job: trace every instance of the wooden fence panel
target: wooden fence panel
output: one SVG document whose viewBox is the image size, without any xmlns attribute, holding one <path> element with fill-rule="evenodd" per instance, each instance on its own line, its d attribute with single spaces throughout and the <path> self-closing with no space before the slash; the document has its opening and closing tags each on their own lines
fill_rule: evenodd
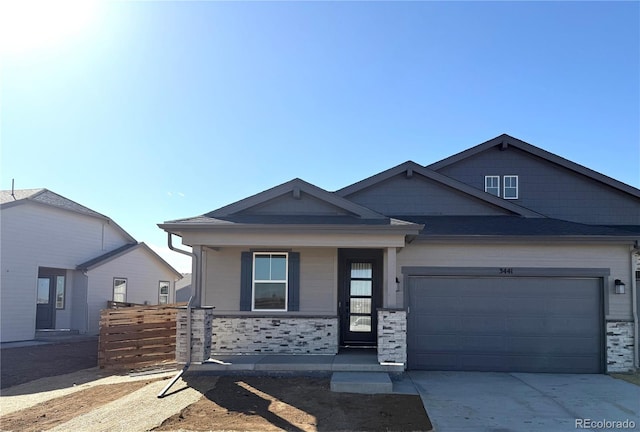
<svg viewBox="0 0 640 432">
<path fill-rule="evenodd" d="M 99 368 L 120 369 L 134 369 L 162 363 L 169 363 L 175 361 L 176 329 L 177 309 L 185 303 L 168 305 L 144 306 L 137 305 L 125 307 L 121 304 L 112 305 L 107 309 L 101 311 L 98 359 Z"/>
</svg>

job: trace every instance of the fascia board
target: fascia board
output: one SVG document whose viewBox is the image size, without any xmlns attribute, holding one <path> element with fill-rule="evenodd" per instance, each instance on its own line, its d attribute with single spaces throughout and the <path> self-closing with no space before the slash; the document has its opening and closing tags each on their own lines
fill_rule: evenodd
<svg viewBox="0 0 640 432">
<path fill-rule="evenodd" d="M 240 224 L 157 224 L 162 230 L 176 234 L 182 232 L 188 232 L 192 233 L 198 231 L 209 232 L 214 231 L 249 232 L 253 231 L 264 232 L 303 233 L 308 232 L 362 233 L 403 233 L 417 235 L 424 227 L 424 225 L 418 224 L 385 225 L 293 225 Z"/>
<path fill-rule="evenodd" d="M 422 235 L 416 237 L 412 243 L 437 243 L 448 242 L 453 243 L 476 244 L 485 242 L 490 243 L 525 243 L 530 244 L 545 243 L 598 243 L 621 244 L 628 244 L 633 245 L 638 239 L 634 237 L 606 236 L 546 236 L 542 235 L 538 236 L 501 236 L 493 235 L 489 236 L 477 235 L 440 235 L 426 236 Z"/>
</svg>

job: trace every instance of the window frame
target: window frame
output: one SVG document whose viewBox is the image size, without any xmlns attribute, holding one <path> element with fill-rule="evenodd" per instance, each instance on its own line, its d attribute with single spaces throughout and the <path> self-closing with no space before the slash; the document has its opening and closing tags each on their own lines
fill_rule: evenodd
<svg viewBox="0 0 640 432">
<path fill-rule="evenodd" d="M 494 196 L 501 197 L 501 187 L 500 185 L 501 181 L 501 177 L 498 175 L 488 175 L 484 176 L 485 181 L 484 182 L 484 191 Z M 487 182 L 489 179 L 496 180 L 497 182 L 497 186 L 488 186 Z M 489 192 L 488 188 L 489 189 L 496 189 L 496 193 Z"/>
<path fill-rule="evenodd" d="M 170 303 L 170 282 L 168 281 L 160 280 L 158 286 L 158 304 L 168 304 Z M 167 289 L 167 293 L 162 295 L 162 291 L 163 285 L 164 283 Z M 162 303 L 162 299 L 165 295 L 166 297 L 166 302 Z"/>
<path fill-rule="evenodd" d="M 503 198 L 506 199 L 518 199 L 519 195 L 519 176 L 517 175 L 504 175 L 503 178 Z M 515 186 L 511 186 L 507 187 L 507 178 L 511 180 L 515 178 Z M 507 188 L 510 190 L 514 190 L 515 192 L 515 196 L 507 196 Z"/>
<path fill-rule="evenodd" d="M 66 305 L 66 277 L 63 275 L 56 275 L 55 278 L 56 287 L 55 290 L 55 295 L 54 300 L 56 310 L 64 310 Z M 58 284 L 59 278 L 62 278 L 62 291 L 61 293 L 62 295 L 60 304 L 58 301 L 58 294 L 59 296 L 58 288 L 59 288 Z"/>
<path fill-rule="evenodd" d="M 127 290 L 128 280 L 127 278 L 119 277 L 114 277 L 113 280 L 112 301 L 126 303 L 127 301 Z M 115 298 L 116 294 L 115 289 L 116 291 L 116 281 L 124 281 L 124 300 L 116 300 Z"/>
<path fill-rule="evenodd" d="M 260 251 L 258 252 L 253 252 L 251 264 L 252 264 L 251 275 L 251 311 L 262 312 L 287 312 L 289 309 L 289 253 L 284 251 Z M 284 283 L 285 287 L 284 308 L 282 309 L 257 309 L 255 303 L 256 283 Z M 284 255 L 285 259 L 285 280 L 279 280 L 271 279 L 267 280 L 260 279 L 256 280 L 256 257 L 261 256 L 272 256 L 275 255 Z"/>
</svg>

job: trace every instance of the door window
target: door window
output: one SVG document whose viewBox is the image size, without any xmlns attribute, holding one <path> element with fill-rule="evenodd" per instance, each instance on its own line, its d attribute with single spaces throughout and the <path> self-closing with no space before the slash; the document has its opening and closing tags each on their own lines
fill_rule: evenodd
<svg viewBox="0 0 640 432">
<path fill-rule="evenodd" d="M 38 278 L 37 295 L 37 304 L 49 304 L 50 296 L 50 278 Z"/>
<path fill-rule="evenodd" d="M 371 319 L 372 307 L 373 268 L 372 263 L 361 263 L 356 262 L 351 263 L 350 276 L 349 311 L 349 331 L 354 332 L 372 332 L 372 327 Z"/>
</svg>

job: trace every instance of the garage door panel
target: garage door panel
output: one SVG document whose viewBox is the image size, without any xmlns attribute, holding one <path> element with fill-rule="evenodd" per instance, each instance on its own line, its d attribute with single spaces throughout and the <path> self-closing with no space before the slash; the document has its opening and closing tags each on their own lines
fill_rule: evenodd
<svg viewBox="0 0 640 432">
<path fill-rule="evenodd" d="M 506 351 L 510 353 L 533 356 L 565 356 L 570 355 L 574 356 L 589 355 L 597 355 L 600 350 L 594 350 L 594 340 L 591 338 L 574 338 L 560 337 L 556 338 L 534 337 L 510 337 L 506 339 Z"/>
<path fill-rule="evenodd" d="M 410 307 L 408 326 L 408 366 L 413 369 L 597 373 L 602 372 L 602 347 L 601 280 L 596 278 L 502 278 L 410 277 L 408 286 Z"/>
<path fill-rule="evenodd" d="M 590 331 L 594 334 L 599 330 L 594 324 L 594 319 L 570 317 L 547 318 L 543 316 L 532 316 L 528 317 L 511 318 L 507 319 L 505 329 L 507 333 L 511 335 L 516 334 L 529 335 L 533 336 L 538 335 L 546 335 L 552 337 L 556 335 L 577 336 L 581 336 Z"/>
</svg>

